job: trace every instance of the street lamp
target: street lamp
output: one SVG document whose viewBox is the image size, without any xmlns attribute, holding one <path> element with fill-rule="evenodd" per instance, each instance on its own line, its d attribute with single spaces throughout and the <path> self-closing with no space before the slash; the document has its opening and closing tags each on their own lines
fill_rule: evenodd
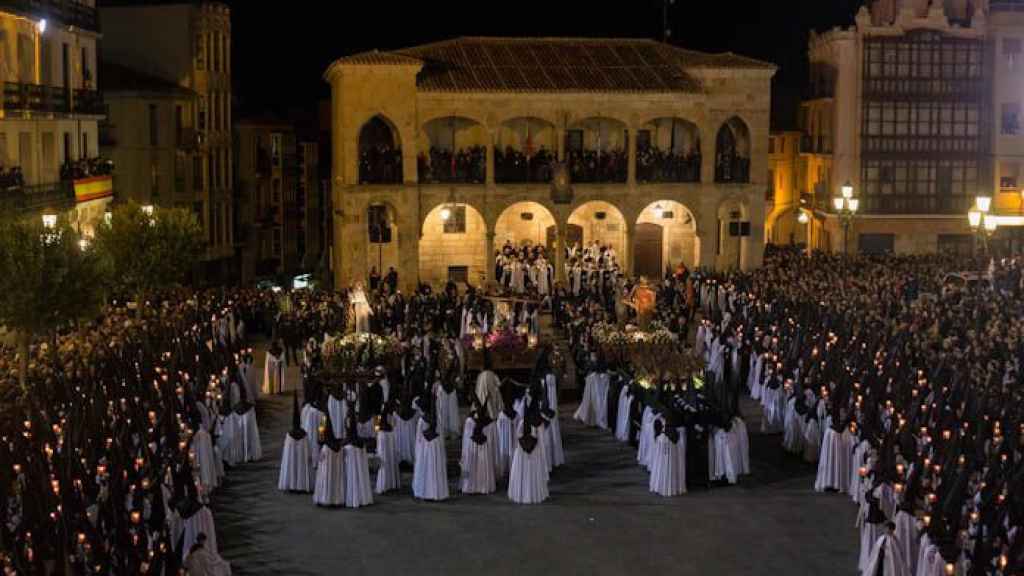
<svg viewBox="0 0 1024 576">
<path fill-rule="evenodd" d="M 801 224 L 806 224 L 809 222 L 809 218 L 806 212 L 802 211 L 801 210 L 798 216 L 798 222 Z"/>
<path fill-rule="evenodd" d="M 976 197 L 976 206 L 982 213 L 986 214 L 990 211 L 992 198 L 990 196 L 980 195 Z"/>
<path fill-rule="evenodd" d="M 154 212 L 154 206 L 150 204 L 146 205 L 142 205 L 141 209 L 144 214 L 149 217 L 152 217 Z"/>
<path fill-rule="evenodd" d="M 979 242 L 985 253 L 989 253 L 989 239 L 998 230 L 998 221 L 995 215 L 990 215 L 988 212 L 991 207 L 991 197 L 983 196 L 978 196 L 974 207 L 968 211 L 968 223 L 974 235 L 975 252 L 977 253 Z"/>
<path fill-rule="evenodd" d="M 51 230 L 55 228 L 57 223 L 57 215 L 53 214 L 42 214 L 42 222 L 45 229 Z"/>
<path fill-rule="evenodd" d="M 854 197 L 854 189 L 851 183 L 848 181 L 840 187 L 840 196 L 833 197 L 833 206 L 844 231 L 844 254 L 849 254 L 848 244 L 849 228 L 859 208 L 859 199 Z"/>
</svg>

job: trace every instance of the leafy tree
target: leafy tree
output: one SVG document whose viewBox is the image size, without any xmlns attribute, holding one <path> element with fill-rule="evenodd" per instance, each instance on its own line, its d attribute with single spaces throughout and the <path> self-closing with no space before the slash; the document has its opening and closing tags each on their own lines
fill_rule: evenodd
<svg viewBox="0 0 1024 576">
<path fill-rule="evenodd" d="M 57 331 L 60 327 L 97 314 L 103 302 L 103 277 L 96 253 L 63 218 L 53 228 L 46 228 L 39 217 L 21 218 L 8 215 L 0 218 L 0 323 L 15 332 L 20 361 L 19 376 L 23 388 L 27 375 L 29 347 L 34 337 L 55 340 Z"/>
<path fill-rule="evenodd" d="M 115 208 L 110 218 L 97 227 L 95 244 L 116 288 L 140 298 L 156 290 L 183 283 L 191 272 L 205 246 L 202 229 L 192 212 L 178 208 L 155 208 L 150 215 L 136 204 L 131 203 Z"/>
</svg>

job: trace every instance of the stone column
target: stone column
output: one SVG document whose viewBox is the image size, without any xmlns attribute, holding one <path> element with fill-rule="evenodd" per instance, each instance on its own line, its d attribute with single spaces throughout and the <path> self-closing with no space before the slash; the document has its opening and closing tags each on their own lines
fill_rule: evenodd
<svg viewBox="0 0 1024 576">
<path fill-rule="evenodd" d="M 488 282 L 496 283 L 499 280 L 494 277 L 496 264 L 495 259 L 495 248 L 494 246 L 495 234 L 494 230 L 488 228 L 486 232 L 486 245 L 485 243 L 486 256 L 485 260 L 486 264 L 486 272 L 485 277 Z"/>
<path fill-rule="evenodd" d="M 485 181 L 488 186 L 493 186 L 495 182 L 495 161 L 494 148 L 496 144 L 495 131 L 493 130 L 488 130 L 488 145 L 486 149 L 486 169 Z M 491 273 L 487 275 L 490 277 Z"/>
<path fill-rule="evenodd" d="M 627 182 L 628 186 L 632 188 L 636 185 L 636 169 L 637 155 L 636 136 L 637 132 L 634 127 L 631 126 L 628 130 L 627 136 L 628 140 L 628 159 Z"/>
<path fill-rule="evenodd" d="M 624 249 L 625 255 L 623 267 L 629 277 L 635 277 L 636 275 L 634 252 L 634 244 L 635 224 L 629 221 L 625 221 L 625 244 Z"/>
<path fill-rule="evenodd" d="M 556 128 L 556 147 L 558 154 L 558 160 L 563 162 L 566 160 L 565 155 L 565 137 L 566 133 L 563 128 Z"/>
</svg>

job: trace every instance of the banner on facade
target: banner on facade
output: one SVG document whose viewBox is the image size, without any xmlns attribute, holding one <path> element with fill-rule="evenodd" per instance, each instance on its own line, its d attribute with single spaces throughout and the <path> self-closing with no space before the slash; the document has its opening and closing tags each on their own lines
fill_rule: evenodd
<svg viewBox="0 0 1024 576">
<path fill-rule="evenodd" d="M 112 176 L 107 175 L 74 180 L 74 187 L 76 203 L 81 203 L 113 196 L 113 185 Z"/>
</svg>

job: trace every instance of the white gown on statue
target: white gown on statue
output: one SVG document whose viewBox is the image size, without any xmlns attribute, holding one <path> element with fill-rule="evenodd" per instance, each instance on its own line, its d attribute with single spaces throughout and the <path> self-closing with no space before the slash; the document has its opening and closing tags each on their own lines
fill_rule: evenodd
<svg viewBox="0 0 1024 576">
<path fill-rule="evenodd" d="M 345 475 L 345 505 L 350 508 L 356 508 L 373 504 L 373 486 L 370 480 L 368 458 L 364 447 L 349 444 L 343 447 Z"/>
<path fill-rule="evenodd" d="M 248 411 L 239 417 L 239 428 L 241 444 L 241 452 L 242 462 L 252 462 L 261 459 L 262 455 L 262 450 L 256 418 L 255 407 L 251 407 Z"/>
<path fill-rule="evenodd" d="M 353 311 L 354 325 L 355 332 L 360 333 L 365 333 L 370 331 L 370 319 L 371 310 L 365 294 L 362 288 L 358 288 L 353 291 L 351 299 L 351 303 Z"/>
<path fill-rule="evenodd" d="M 279 475 L 278 489 L 282 491 L 299 492 L 311 492 L 314 484 L 314 475 L 309 452 L 309 445 L 305 437 L 297 440 L 290 435 L 286 433 L 283 445 Z"/>
<path fill-rule="evenodd" d="M 629 393 L 629 386 L 623 386 L 619 396 L 617 414 L 615 428 L 615 438 L 621 442 L 628 442 L 629 436 L 629 420 L 630 414 L 629 414 L 632 398 Z"/>
<path fill-rule="evenodd" d="M 518 419 L 514 418 L 509 418 L 503 411 L 498 417 L 496 424 L 497 433 L 496 444 L 495 473 L 498 479 L 502 479 L 506 478 L 511 465 L 512 458 L 514 454 L 516 441 L 515 436 Z"/>
<path fill-rule="evenodd" d="M 205 493 L 209 494 L 219 485 L 220 477 L 218 468 L 210 434 L 204 428 L 199 428 L 193 436 L 191 444 L 191 448 L 195 455 L 195 459 L 198 466 L 199 478 L 199 483 Z"/>
<path fill-rule="evenodd" d="M 419 428 L 420 416 L 414 412 L 410 419 L 406 420 L 396 414 L 393 419 L 394 432 L 396 441 L 396 446 L 400 462 L 405 462 L 411 464 L 415 463 L 417 440 L 417 432 Z"/>
<path fill-rule="evenodd" d="M 685 432 L 684 428 L 679 428 L 678 442 L 673 442 L 664 434 L 659 435 L 655 441 L 652 451 L 649 487 L 651 492 L 664 496 L 676 496 L 686 493 L 686 480 L 685 463 L 686 459 L 685 446 Z"/>
<path fill-rule="evenodd" d="M 400 471 L 399 467 L 400 457 L 398 452 L 396 434 L 394 430 L 389 431 L 379 430 L 377 434 L 377 453 L 380 463 L 377 473 L 375 488 L 376 494 L 382 494 L 400 488 Z"/>
<path fill-rule="evenodd" d="M 460 460 L 461 474 L 460 488 L 463 493 L 470 494 L 490 494 L 496 490 L 496 485 L 494 456 L 495 452 L 490 437 L 483 444 L 479 444 L 472 439 L 475 427 L 475 419 L 467 418 L 463 432 L 461 456 Z"/>
<path fill-rule="evenodd" d="M 549 475 L 546 457 L 543 450 L 543 443 L 538 441 L 532 452 L 528 453 L 524 450 L 517 439 L 511 467 L 508 489 L 508 498 L 514 502 L 521 504 L 534 504 L 543 502 L 549 497 L 548 486 Z M 535 436 L 540 432 L 536 427 L 531 431 Z M 520 423 L 519 427 L 521 430 L 525 423 Z"/>
<path fill-rule="evenodd" d="M 315 504 L 323 506 L 341 506 L 345 504 L 346 484 L 343 450 L 333 451 L 326 443 L 320 450 L 319 464 L 317 468 L 315 487 L 313 498 Z"/>
<path fill-rule="evenodd" d="M 277 394 L 282 392 L 284 388 L 284 377 L 286 361 L 284 350 L 281 352 L 280 356 L 276 356 L 268 350 L 266 353 L 264 374 L 262 388 L 263 393 L 268 394 Z"/>
<path fill-rule="evenodd" d="M 823 492 L 829 488 L 843 492 L 848 492 L 851 476 L 850 466 L 851 462 L 850 454 L 853 448 L 849 445 L 850 437 L 835 431 L 829 426 L 825 432 L 820 454 L 816 479 L 814 487 L 815 491 Z"/>
<path fill-rule="evenodd" d="M 607 417 L 607 397 L 609 382 L 609 377 L 607 373 L 590 373 L 585 380 L 585 387 L 580 405 L 574 415 L 575 419 L 588 426 L 593 426 L 608 429 Z"/>
<path fill-rule="evenodd" d="M 449 496 L 446 455 L 444 437 L 441 433 L 428 442 L 423 436 L 423 432 L 427 427 L 426 422 L 421 422 L 418 428 L 416 436 L 416 453 L 413 480 L 413 493 L 415 498 L 426 500 L 446 500 Z"/>
</svg>

